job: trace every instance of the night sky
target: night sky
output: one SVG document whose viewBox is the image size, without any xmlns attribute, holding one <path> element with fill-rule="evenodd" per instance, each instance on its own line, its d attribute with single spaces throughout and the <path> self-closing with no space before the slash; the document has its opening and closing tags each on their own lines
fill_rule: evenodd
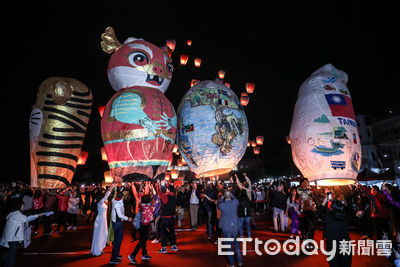
<svg viewBox="0 0 400 267">
<path fill-rule="evenodd" d="M 369 5 L 364 1 L 347 1 L 345 5 L 330 1 L 325 4 L 320 1 L 299 1 L 295 4 L 284 1 L 272 4 L 268 1 L 242 1 L 235 5 L 233 0 L 229 6 L 216 1 L 208 5 L 203 1 L 187 1 L 182 6 L 166 0 L 163 4 L 147 1 L 142 4 L 137 1 L 30 1 L 25 3 L 15 1 L 3 9 L 2 28 L 2 53 L 5 82 L 1 107 L 3 121 L 1 146 L 6 159 L 2 165 L 2 178 L 29 179 L 29 135 L 28 124 L 31 108 L 35 101 L 37 89 L 42 81 L 52 76 L 73 77 L 85 83 L 92 91 L 94 100 L 92 112 L 83 148 L 90 153 L 86 166 L 78 167 L 77 172 L 95 176 L 102 175 L 105 167 L 100 157 L 101 140 L 99 118 L 97 107 L 105 105 L 115 92 L 109 84 L 106 73 L 109 56 L 100 49 L 100 36 L 109 25 L 113 27 L 120 42 L 131 36 L 143 39 L 163 47 L 166 39 L 175 39 L 177 43 L 173 56 L 175 69 L 172 81 L 166 95 L 176 110 L 182 97 L 189 88 L 191 79 L 212 80 L 217 77 L 217 71 L 223 68 L 226 72 L 225 81 L 230 82 L 232 90 L 239 96 L 248 81 L 256 82 L 255 93 L 251 95 L 249 104 L 245 109 L 249 124 L 251 139 L 260 134 L 266 137 L 259 158 L 264 160 L 267 174 L 285 173 L 292 166 L 290 148 L 284 139 L 289 133 L 294 106 L 300 85 L 314 71 L 325 64 L 330 63 L 350 76 L 348 84 L 356 114 L 380 114 L 400 103 L 395 91 L 398 87 L 395 75 L 398 71 L 398 65 L 394 62 L 399 47 L 395 43 L 398 33 L 394 7 L 378 2 Z M 189 54 L 188 66 L 180 67 L 178 60 L 180 53 Z M 201 68 L 195 68 L 192 61 L 196 56 L 203 59 Z M 255 157 L 250 149 L 244 158 Z M 187 39 L 194 41 L 190 48 L 186 44 Z"/>
</svg>

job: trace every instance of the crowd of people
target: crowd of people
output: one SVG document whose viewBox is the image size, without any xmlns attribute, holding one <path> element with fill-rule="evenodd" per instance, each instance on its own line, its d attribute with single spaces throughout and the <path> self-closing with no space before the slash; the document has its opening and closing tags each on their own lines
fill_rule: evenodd
<svg viewBox="0 0 400 267">
<path fill-rule="evenodd" d="M 78 215 L 94 225 L 91 252 L 93 256 L 101 256 L 106 245 L 112 245 L 111 265 L 121 263 L 120 248 L 122 244 L 124 221 L 131 221 L 131 242 L 138 241 L 128 258 L 133 264 L 137 264 L 137 254 L 142 251 L 141 261 L 147 261 L 152 258 L 147 252 L 147 242 L 160 243 L 159 253 L 163 254 L 178 250 L 178 242 L 175 231 L 176 227 L 188 227 L 194 231 L 201 225 L 206 225 L 206 238 L 216 245 L 219 237 L 232 237 L 234 241 L 228 244 L 235 253 L 237 265 L 242 266 L 242 257 L 236 237 L 254 237 L 254 229 L 257 229 L 256 217 L 272 218 L 274 232 L 288 233 L 288 238 L 298 238 L 305 241 L 314 239 L 314 232 L 317 226 L 321 226 L 327 247 L 332 246 L 334 240 L 350 240 L 348 226 L 356 226 L 362 239 L 381 240 L 393 240 L 393 251 L 391 259 L 397 263 L 397 252 L 399 216 L 397 211 L 400 207 L 400 192 L 398 187 L 384 183 L 381 188 L 375 186 L 367 187 L 357 184 L 346 186 L 325 187 L 311 186 L 305 177 L 298 186 L 291 186 L 289 182 L 283 181 L 261 184 L 252 183 L 251 179 L 244 173 L 233 175 L 228 182 L 198 179 L 177 186 L 168 181 L 138 182 L 115 184 L 106 187 L 96 186 L 71 186 L 60 190 L 34 188 L 22 183 L 0 184 L 0 229 L 3 234 L 0 244 L 8 248 L 7 252 L 2 255 L 1 261 L 4 266 L 13 266 L 20 243 L 24 243 L 24 234 L 18 234 L 18 238 L 10 238 L 16 219 L 32 227 L 32 235 L 37 235 L 39 226 L 43 224 L 43 235 L 48 236 L 54 232 L 79 230 Z M 328 263 L 332 266 L 351 266 L 351 256 L 338 255 Z M 235 262 L 234 256 L 227 256 L 229 266 L 234 266 Z M 187 213 L 190 225 L 185 225 L 184 218 Z"/>
</svg>

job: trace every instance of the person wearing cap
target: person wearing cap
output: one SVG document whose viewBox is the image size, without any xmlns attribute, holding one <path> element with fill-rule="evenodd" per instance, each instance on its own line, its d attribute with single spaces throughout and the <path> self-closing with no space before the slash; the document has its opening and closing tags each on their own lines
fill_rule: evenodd
<svg viewBox="0 0 400 267">
<path fill-rule="evenodd" d="M 111 258 L 108 264 L 116 264 L 121 263 L 122 256 L 119 254 L 122 241 L 123 237 L 123 228 L 122 230 L 123 221 L 127 221 L 132 222 L 133 218 L 125 216 L 124 211 L 123 192 L 119 191 L 116 195 L 114 199 L 112 199 L 112 209 L 111 213 L 112 225 L 114 232 L 114 239 Z"/>
</svg>

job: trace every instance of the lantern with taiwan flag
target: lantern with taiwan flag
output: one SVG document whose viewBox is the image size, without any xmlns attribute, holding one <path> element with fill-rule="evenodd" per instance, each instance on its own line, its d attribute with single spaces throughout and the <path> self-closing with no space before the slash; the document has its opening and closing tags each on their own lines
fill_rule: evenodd
<svg viewBox="0 0 400 267">
<path fill-rule="evenodd" d="M 292 149 L 293 161 L 305 177 L 311 181 L 316 180 L 318 185 L 340 185 L 351 184 L 355 182 L 361 163 L 361 147 L 356 119 L 350 93 L 346 85 L 348 78 L 346 73 L 337 69 L 332 64 L 327 64 L 316 71 L 303 83 L 300 89 L 295 107 L 289 138 Z"/>
</svg>

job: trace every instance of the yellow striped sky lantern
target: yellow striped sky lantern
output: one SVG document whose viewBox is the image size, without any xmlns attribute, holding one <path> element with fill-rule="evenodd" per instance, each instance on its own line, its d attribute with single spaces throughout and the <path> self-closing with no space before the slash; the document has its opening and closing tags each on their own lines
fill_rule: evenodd
<svg viewBox="0 0 400 267">
<path fill-rule="evenodd" d="M 255 88 L 255 83 L 251 82 L 247 82 L 245 86 L 246 88 L 247 93 L 253 93 Z"/>
<path fill-rule="evenodd" d="M 175 49 L 176 45 L 176 41 L 171 39 L 167 40 L 166 43 L 167 47 L 171 50 L 172 53 Z"/>
<path fill-rule="evenodd" d="M 104 180 L 106 184 L 109 184 L 114 182 L 114 180 L 110 173 L 110 171 L 105 171 L 104 174 Z"/>
<path fill-rule="evenodd" d="M 226 72 L 224 70 L 220 70 L 219 69 L 218 74 L 219 79 L 222 79 L 223 80 L 225 76 Z"/>
<path fill-rule="evenodd" d="M 188 55 L 184 54 L 181 54 L 180 59 L 181 66 L 182 65 L 186 65 L 188 61 L 189 58 Z"/>
<path fill-rule="evenodd" d="M 89 154 L 87 151 L 81 151 L 80 155 L 79 155 L 77 164 L 80 165 L 85 165 L 87 159 Z"/>
<path fill-rule="evenodd" d="M 245 95 L 242 95 L 240 98 L 240 102 L 242 106 L 247 106 L 249 102 L 249 96 Z"/>
<path fill-rule="evenodd" d="M 255 155 L 259 155 L 260 153 L 260 149 L 262 148 L 258 147 L 253 147 L 253 151 Z"/>
<path fill-rule="evenodd" d="M 63 188 L 69 186 L 73 178 L 78 160 L 84 140 L 92 108 L 92 93 L 86 85 L 76 79 L 63 77 L 50 77 L 42 82 L 37 92 L 36 101 L 31 112 L 29 122 L 29 127 L 31 186 L 49 189 L 52 188 Z"/>
<path fill-rule="evenodd" d="M 195 57 L 194 62 L 195 67 L 200 67 L 202 62 L 201 58 L 196 58 Z"/>
<path fill-rule="evenodd" d="M 258 136 L 257 135 L 256 140 L 257 145 L 263 145 L 264 139 L 264 137 L 262 136 Z"/>
<path fill-rule="evenodd" d="M 353 184 L 356 180 L 361 164 L 361 146 L 356 118 L 349 90 L 346 85 L 349 75 L 330 64 L 326 64 L 311 74 L 301 86 L 295 106 L 289 137 L 291 145 L 293 161 L 304 177 L 316 182 L 320 186 L 329 186 Z"/>
<path fill-rule="evenodd" d="M 187 40 L 187 45 L 190 46 L 192 45 L 192 40 Z"/>
</svg>

